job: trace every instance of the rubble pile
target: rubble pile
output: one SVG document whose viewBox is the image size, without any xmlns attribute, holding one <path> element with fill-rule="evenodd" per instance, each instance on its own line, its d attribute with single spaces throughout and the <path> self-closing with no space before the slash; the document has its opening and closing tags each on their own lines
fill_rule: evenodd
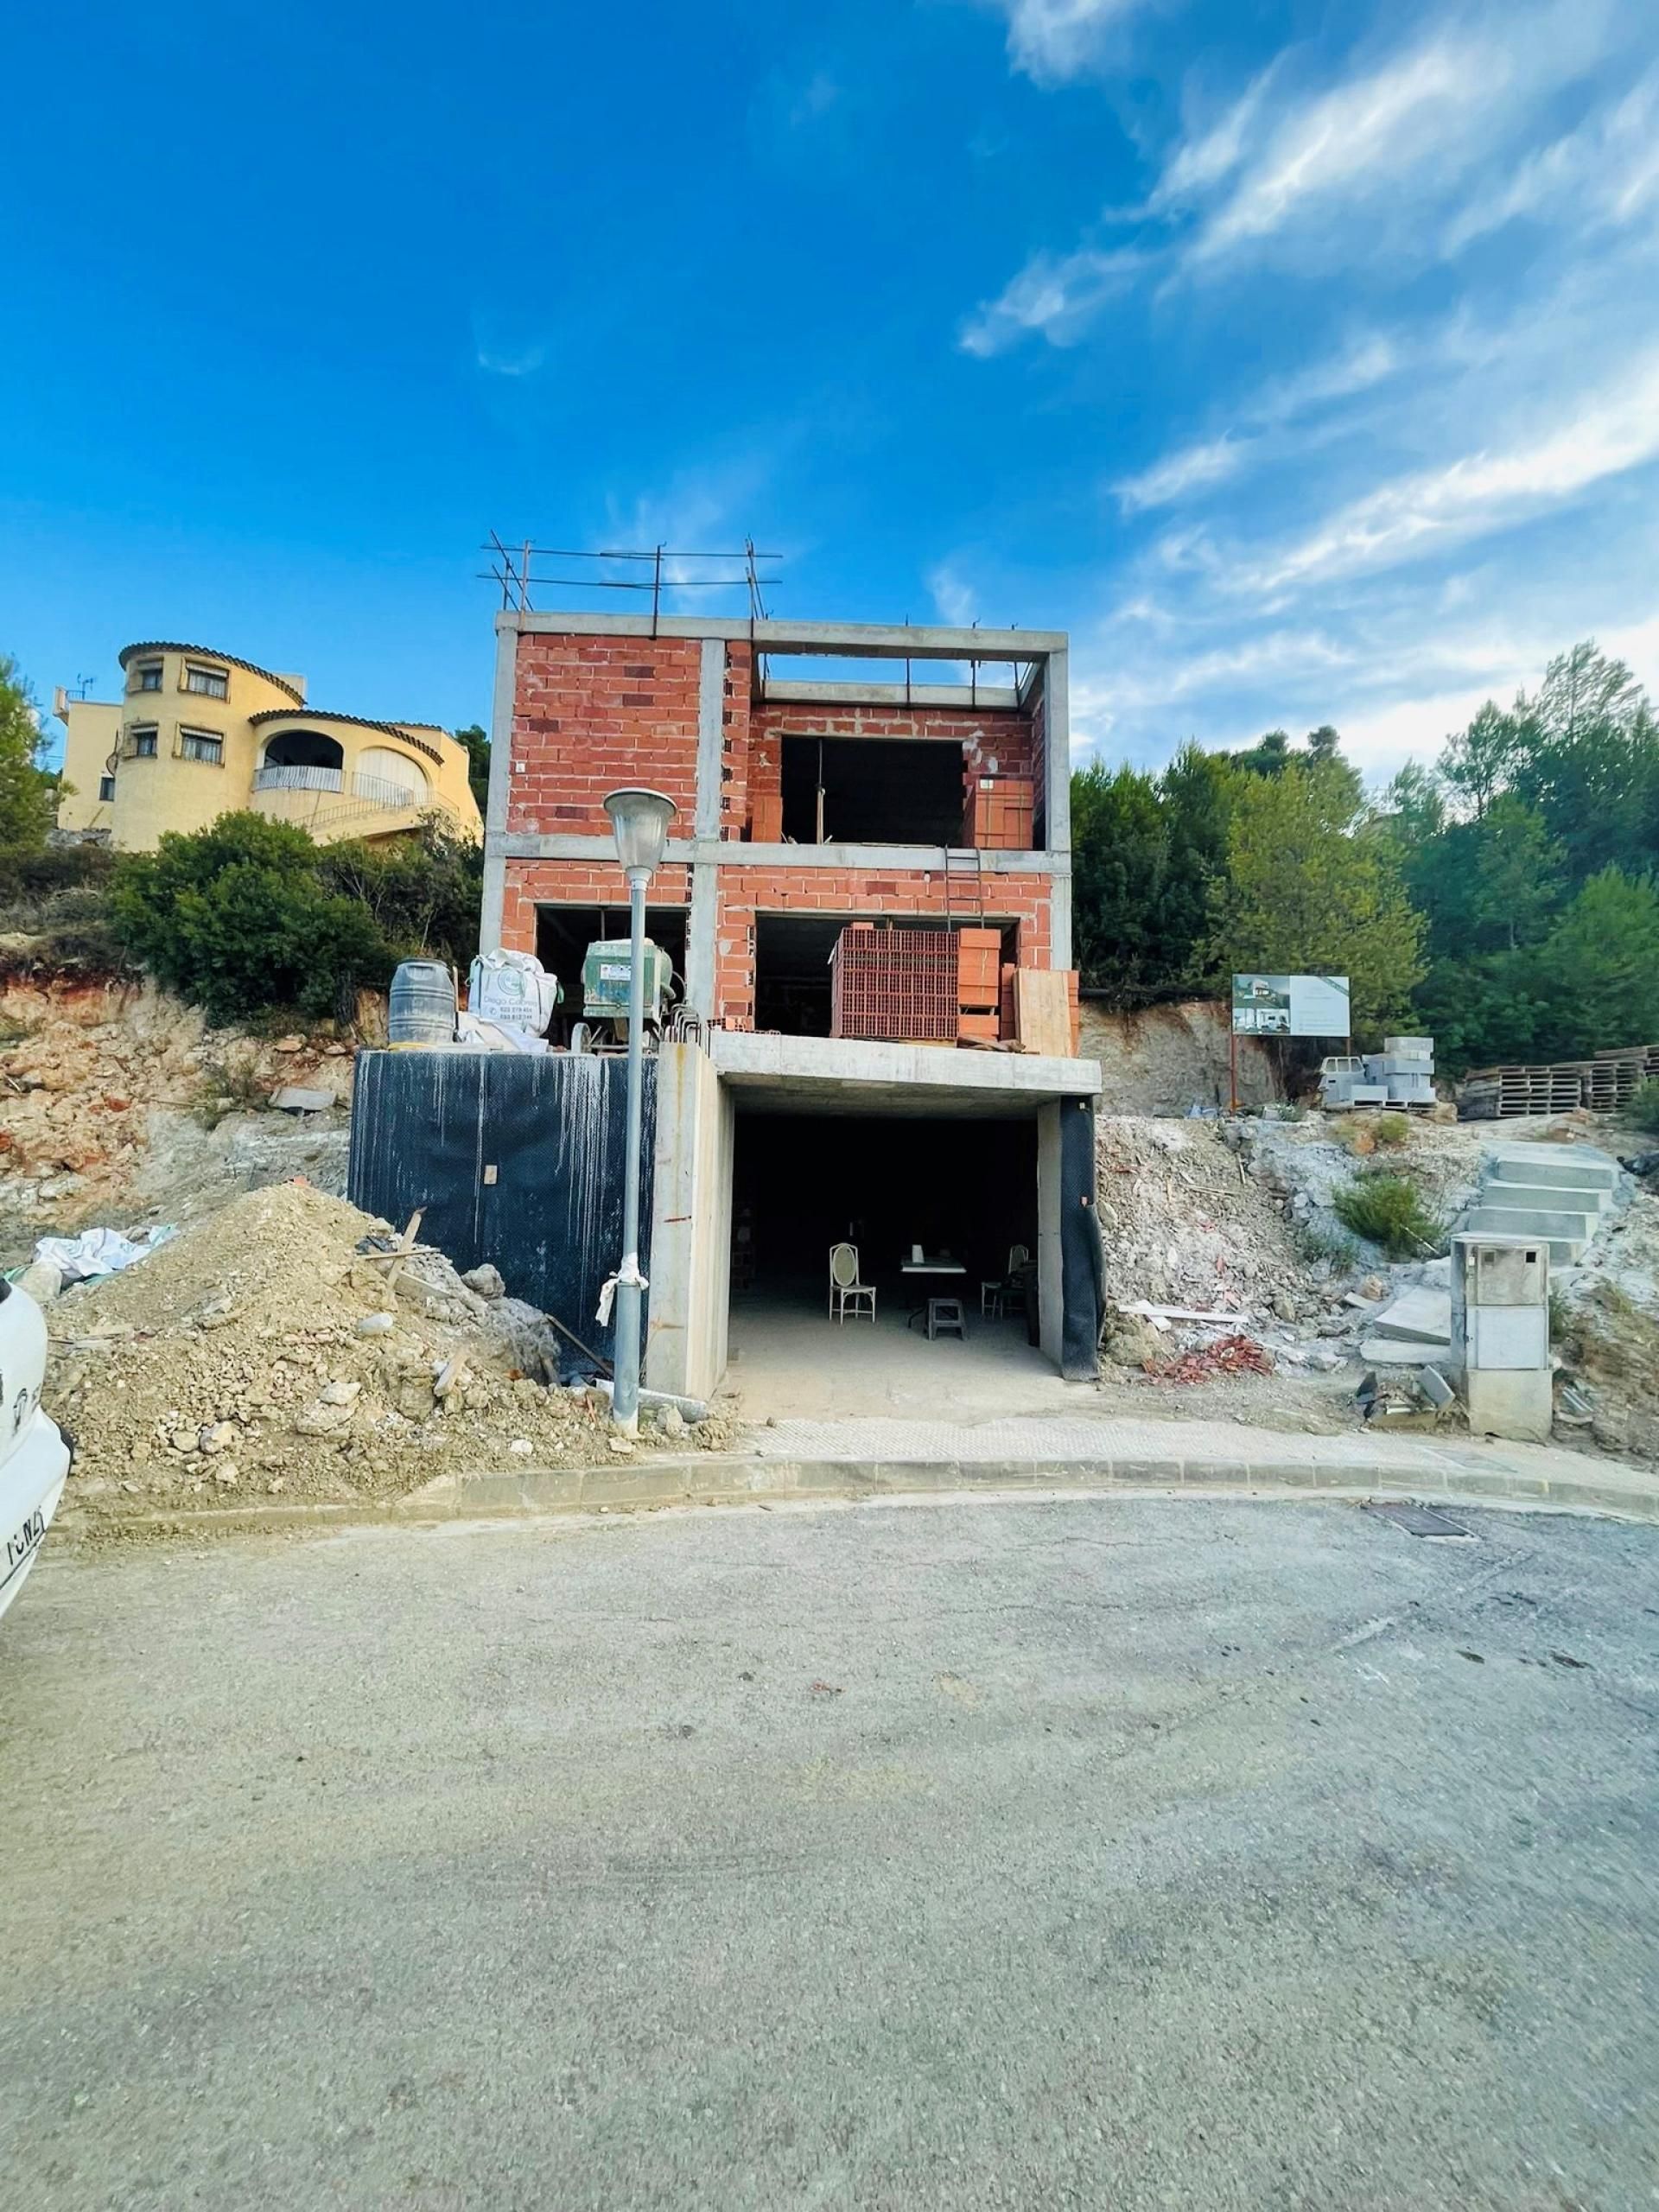
<svg viewBox="0 0 1659 2212">
<path fill-rule="evenodd" d="M 590 1464 L 609 1447 L 602 1417 L 583 1392 L 559 1387 L 560 1340 L 540 1312 L 503 1294 L 493 1268 L 461 1279 L 441 1253 L 404 1241 L 386 1224 L 301 1181 L 241 1195 L 123 1274 L 69 1291 L 48 1311 L 55 1350 L 46 1402 L 78 1442 L 69 1497 L 105 1515 L 281 1496 L 343 1500 L 402 1496 L 444 1471 Z M 687 1433 L 676 1417 L 677 1435 L 709 1447 L 728 1441 L 726 1424 L 712 1417 Z"/>
<path fill-rule="evenodd" d="M 263 1110 L 271 1093 L 291 1084 L 348 1102 L 353 1072 L 352 1045 L 334 1038 L 266 1038 L 207 1029 L 200 1014 L 147 985 L 9 978 L 0 992 L 0 1243 L 15 1259 L 42 1230 L 67 1230 L 118 1207 L 127 1217 L 188 1218 L 234 1192 L 304 1171 L 315 1181 L 343 1188 L 346 1141 L 344 1116 L 325 1113 L 299 1120 Z"/>
<path fill-rule="evenodd" d="M 1098 1201 L 1108 1301 L 1122 1308 L 1139 1300 L 1162 1306 L 1274 1315 L 1287 1320 L 1317 1311 L 1319 1302 L 1287 1229 L 1286 1203 L 1268 1184 L 1252 1175 L 1213 1122 L 1102 1116 L 1096 1134 Z"/>
</svg>

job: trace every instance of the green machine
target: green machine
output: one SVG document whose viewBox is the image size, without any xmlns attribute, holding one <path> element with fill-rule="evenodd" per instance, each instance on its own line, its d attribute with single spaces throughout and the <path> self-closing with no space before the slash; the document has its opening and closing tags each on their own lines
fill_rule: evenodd
<svg viewBox="0 0 1659 2212">
<path fill-rule="evenodd" d="M 607 1041 L 620 1046 L 626 1043 L 632 945 L 626 938 L 591 943 L 582 963 L 582 1019 L 572 1028 L 571 1051 L 590 1051 Z M 668 953 L 648 939 L 644 945 L 645 1021 L 647 1031 L 660 1029 L 673 995 L 673 970 Z"/>
</svg>

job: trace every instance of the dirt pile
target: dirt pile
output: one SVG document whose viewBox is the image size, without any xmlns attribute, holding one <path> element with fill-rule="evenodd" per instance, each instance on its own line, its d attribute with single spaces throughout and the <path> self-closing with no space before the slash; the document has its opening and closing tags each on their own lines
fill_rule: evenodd
<svg viewBox="0 0 1659 2212">
<path fill-rule="evenodd" d="M 353 1046 L 350 1039 L 292 1035 L 272 1039 L 206 1028 L 200 1014 L 146 985 L 11 977 L 0 990 L 0 1252 L 8 1262 L 24 1256 L 34 1236 L 99 1223 L 124 1227 L 143 1219 L 188 1220 L 234 1192 L 304 1172 L 319 1183 L 343 1188 L 346 1123 L 339 1112 L 296 1118 L 264 1110 L 272 1092 L 287 1084 L 327 1093 L 341 1106 L 350 1099 Z"/>
<path fill-rule="evenodd" d="M 69 1497 L 103 1517 L 278 1495 L 341 1500 L 403 1496 L 443 1471 L 590 1464 L 609 1449 L 603 1421 L 582 1395 L 557 1386 L 558 1343 L 544 1317 L 524 1303 L 470 1287 L 440 1254 L 418 1246 L 406 1258 L 359 1250 L 365 1238 L 395 1242 L 387 1225 L 305 1184 L 294 1181 L 238 1197 L 123 1274 L 71 1291 L 48 1310 L 55 1350 L 46 1402 L 79 1446 Z M 728 1440 L 728 1424 L 711 1419 L 678 1439 L 709 1447 Z"/>
</svg>

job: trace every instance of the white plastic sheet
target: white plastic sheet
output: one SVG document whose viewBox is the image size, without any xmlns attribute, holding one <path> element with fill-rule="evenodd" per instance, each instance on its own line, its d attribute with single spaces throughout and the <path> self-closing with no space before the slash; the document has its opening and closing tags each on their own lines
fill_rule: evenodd
<svg viewBox="0 0 1659 2212">
<path fill-rule="evenodd" d="M 48 1262 L 58 1268 L 64 1285 L 117 1273 L 142 1260 L 177 1233 L 175 1226 L 163 1224 L 133 1239 L 109 1228 L 90 1229 L 73 1237 L 45 1237 L 37 1242 L 35 1255 L 35 1262 Z"/>
</svg>

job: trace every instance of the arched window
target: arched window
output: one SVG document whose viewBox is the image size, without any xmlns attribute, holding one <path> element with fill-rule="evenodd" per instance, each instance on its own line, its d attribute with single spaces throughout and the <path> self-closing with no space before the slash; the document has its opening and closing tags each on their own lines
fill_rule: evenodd
<svg viewBox="0 0 1659 2212">
<path fill-rule="evenodd" d="M 387 747 L 368 747 L 358 756 L 353 778 L 354 794 L 390 807 L 419 810 L 427 805 L 428 779 L 421 766 L 408 755 Z"/>
<path fill-rule="evenodd" d="M 343 749 L 337 741 L 315 730 L 283 731 L 268 739 L 254 782 L 254 791 L 278 790 L 340 793 L 344 785 Z"/>
</svg>

